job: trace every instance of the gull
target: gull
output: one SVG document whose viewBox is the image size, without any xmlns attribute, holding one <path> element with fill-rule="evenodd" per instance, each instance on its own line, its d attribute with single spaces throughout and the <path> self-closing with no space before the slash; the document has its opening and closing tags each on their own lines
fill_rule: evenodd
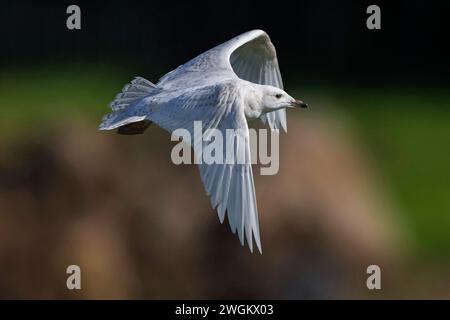
<svg viewBox="0 0 450 320">
<path fill-rule="evenodd" d="M 124 87 L 110 104 L 113 112 L 103 117 L 99 130 L 109 130 L 118 129 L 119 134 L 142 134 L 150 124 L 154 123 L 171 133 L 180 128 L 185 129 L 194 137 L 194 121 L 201 121 L 203 130 L 212 129 L 218 130 L 225 136 L 226 129 L 233 129 L 239 132 L 231 148 L 234 159 L 241 158 L 245 160 L 210 164 L 202 163 L 198 165 L 201 178 L 213 209 L 217 209 L 220 222 L 227 216 L 232 232 L 237 233 L 242 246 L 246 238 L 249 249 L 253 253 L 253 238 L 260 253 L 262 254 L 257 205 L 250 155 L 250 142 L 248 121 L 259 118 L 273 130 L 278 131 L 282 129 L 287 132 L 286 108 L 307 108 L 305 103 L 292 97 L 284 91 L 275 48 L 266 32 L 259 30 L 253 30 L 240 35 L 203 53 L 165 75 L 155 84 L 141 77 L 137 77 Z M 190 141 L 196 155 L 198 143 Z"/>
</svg>

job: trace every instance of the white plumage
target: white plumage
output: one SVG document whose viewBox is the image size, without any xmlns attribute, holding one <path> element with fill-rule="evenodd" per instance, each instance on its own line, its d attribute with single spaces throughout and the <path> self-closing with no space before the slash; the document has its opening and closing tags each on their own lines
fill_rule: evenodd
<svg viewBox="0 0 450 320">
<path fill-rule="evenodd" d="M 253 251 L 253 237 L 260 252 L 262 252 L 260 239 L 257 204 L 250 158 L 250 147 L 247 120 L 260 118 L 274 130 L 287 129 L 285 107 L 306 107 L 303 102 L 294 99 L 284 92 L 275 49 L 266 33 L 261 30 L 254 30 L 236 37 L 200 55 L 162 77 L 156 85 L 142 78 L 138 77 L 124 87 L 122 91 L 110 105 L 113 112 L 104 118 L 99 128 L 103 130 L 110 130 L 146 120 L 153 122 L 171 133 L 178 128 L 186 129 L 194 136 L 194 121 L 202 121 L 204 131 L 209 128 L 219 129 L 225 137 L 225 129 L 240 129 L 236 140 L 243 142 L 234 144 L 234 156 L 246 161 L 221 164 L 199 164 L 200 175 L 213 208 L 217 208 L 220 221 L 223 222 L 226 214 L 233 233 L 237 232 L 243 246 L 245 237 L 251 251 Z M 191 141 L 197 157 L 199 150 L 195 141 Z"/>
</svg>

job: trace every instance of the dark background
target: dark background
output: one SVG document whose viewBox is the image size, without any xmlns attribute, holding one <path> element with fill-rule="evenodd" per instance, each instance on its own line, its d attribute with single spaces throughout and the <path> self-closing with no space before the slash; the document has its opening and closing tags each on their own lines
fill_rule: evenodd
<svg viewBox="0 0 450 320">
<path fill-rule="evenodd" d="M 110 62 L 125 68 L 148 69 L 152 76 L 159 76 L 196 55 L 241 33 L 256 28 L 265 30 L 274 40 L 284 76 L 303 83 L 339 81 L 358 82 L 390 82 L 406 80 L 413 82 L 426 83 L 449 81 L 449 29 L 448 15 L 450 5 L 443 1 L 298 1 L 274 1 L 270 2 L 250 1 L 209 1 L 205 2 L 131 1 L 96 1 L 60 2 L 4 1 L 0 13 L 1 65 L 75 61 L 101 63 Z M 82 19 L 82 31 L 70 31 L 65 28 L 66 17 L 65 10 L 69 4 L 81 5 Z M 373 31 L 364 28 L 367 18 L 366 9 L 369 4 L 380 5 L 382 13 L 382 29 Z M 296 70 L 301 70 L 300 77 Z"/>
</svg>

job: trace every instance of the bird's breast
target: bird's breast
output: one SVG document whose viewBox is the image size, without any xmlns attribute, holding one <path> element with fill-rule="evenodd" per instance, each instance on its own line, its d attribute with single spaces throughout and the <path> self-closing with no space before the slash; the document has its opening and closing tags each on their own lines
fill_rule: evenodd
<svg viewBox="0 0 450 320">
<path fill-rule="evenodd" d="M 245 117 L 250 120 L 259 118 L 262 114 L 262 110 L 257 103 L 253 103 L 252 102 L 248 103 L 245 103 L 244 110 Z"/>
</svg>

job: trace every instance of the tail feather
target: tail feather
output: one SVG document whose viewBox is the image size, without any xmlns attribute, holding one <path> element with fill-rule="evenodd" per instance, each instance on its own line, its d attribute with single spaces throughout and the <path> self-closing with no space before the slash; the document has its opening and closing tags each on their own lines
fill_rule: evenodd
<svg viewBox="0 0 450 320">
<path fill-rule="evenodd" d="M 130 83 L 125 85 L 122 90 L 109 105 L 109 106 L 113 112 L 104 116 L 99 127 L 100 130 L 110 130 L 132 123 L 144 120 L 146 115 L 139 116 L 132 112 L 128 112 L 130 106 L 134 105 L 143 98 L 155 93 L 158 89 L 156 85 L 141 77 L 135 77 Z"/>
<path fill-rule="evenodd" d="M 141 77 L 135 77 L 130 83 L 125 85 L 122 90 L 108 106 L 114 111 L 125 109 L 125 108 L 138 99 L 147 96 L 152 93 L 157 89 L 156 85 L 145 79 Z"/>
</svg>

